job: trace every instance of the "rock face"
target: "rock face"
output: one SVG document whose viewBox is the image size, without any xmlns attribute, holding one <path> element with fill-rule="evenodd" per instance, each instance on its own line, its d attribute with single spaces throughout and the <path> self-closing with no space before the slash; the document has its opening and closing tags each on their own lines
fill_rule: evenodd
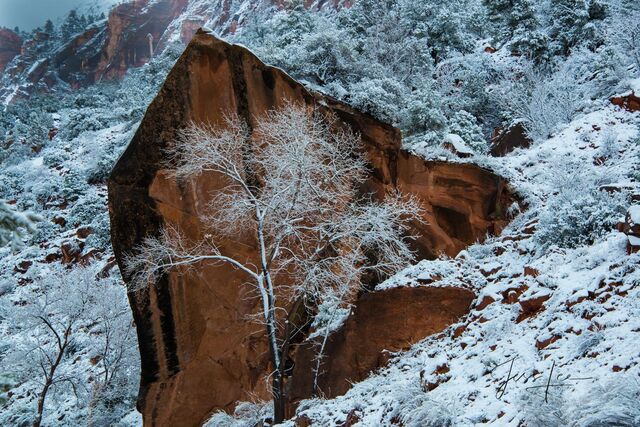
<svg viewBox="0 0 640 427">
<path fill-rule="evenodd" d="M 162 0 L 154 2 L 147 0 L 138 0 L 115 7 L 110 13 L 108 20 L 108 37 L 102 52 L 102 57 L 95 70 L 96 80 L 102 77 L 108 79 L 121 78 L 129 68 L 138 67 L 149 61 L 161 38 L 167 28 L 172 22 L 186 7 L 188 0 Z"/>
<path fill-rule="evenodd" d="M 493 139 L 490 148 L 490 155 L 498 157 L 502 157 L 511 152 L 517 148 L 529 148 L 532 143 L 531 139 L 527 136 L 526 131 L 522 125 L 519 123 L 511 128 L 501 133 Z"/>
<path fill-rule="evenodd" d="M 16 56 L 21 52 L 22 40 L 20 36 L 12 31 L 5 28 L 0 28 L 0 74 L 3 72 L 7 64 Z"/>
<path fill-rule="evenodd" d="M 440 288 L 419 287 L 415 288 L 396 288 L 364 294 L 358 301 L 355 309 L 341 328 L 329 337 L 324 353 L 328 356 L 321 366 L 321 374 L 318 379 L 318 390 L 329 399 L 343 394 L 350 388 L 350 384 L 363 380 L 373 371 L 386 363 L 388 353 L 406 349 L 427 336 L 440 332 L 455 322 L 466 313 L 475 297 L 473 292 L 460 288 Z M 316 367 L 315 356 L 318 350 L 319 340 L 299 346 L 295 358 L 296 362 L 291 381 L 290 397 L 293 404 L 313 394 L 314 372 Z"/>
<path fill-rule="evenodd" d="M 148 62 L 152 55 L 162 42 L 162 37 L 170 25 L 183 12 L 189 0 L 134 0 L 119 5 L 112 9 L 107 20 L 95 23 L 83 32 L 75 35 L 62 46 L 50 57 L 43 57 L 48 50 L 49 34 L 38 32 L 34 38 L 17 46 L 17 53 L 21 53 L 16 65 L 7 71 L 6 76 L 9 80 L 6 87 L 19 86 L 19 90 L 5 94 L 0 86 L 0 99 L 4 98 L 5 102 L 27 97 L 34 92 L 48 92 L 61 80 L 74 88 L 88 86 L 102 79 L 111 79 L 122 78 L 129 68 L 138 67 Z M 2 29 L 0 33 L 0 74 L 8 61 L 4 62 L 5 57 L 11 59 L 17 55 L 14 51 L 15 41 L 7 41 L 5 46 L 6 30 Z M 30 72 L 36 65 L 41 72 L 34 74 Z"/>
<path fill-rule="evenodd" d="M 505 223 L 500 214 L 515 200 L 506 189 L 504 180 L 476 166 L 427 162 L 402 151 L 399 131 L 328 97 L 307 90 L 280 70 L 267 66 L 245 48 L 227 44 L 201 31 L 196 35 L 169 75 L 162 89 L 149 108 L 133 140 L 113 170 L 109 183 L 109 203 L 113 246 L 118 261 L 146 236 L 157 234 L 163 224 L 175 225 L 191 239 L 199 239 L 204 231 L 198 208 L 207 202 L 205 195 L 221 187 L 221 181 L 216 176 L 204 175 L 180 186 L 163 167 L 163 149 L 190 120 L 222 125 L 225 114 L 235 113 L 253 126 L 256 117 L 293 101 L 335 115 L 343 126 L 348 126 L 360 134 L 371 165 L 371 176 L 366 189 L 381 196 L 394 187 L 416 195 L 424 206 L 427 223 L 416 228 L 421 237 L 415 244 L 423 257 L 434 257 L 443 252 L 452 255 L 489 233 L 499 231 Z M 147 425 L 182 426 L 200 425 L 213 410 L 221 409 L 232 410 L 236 401 L 256 397 L 269 398 L 264 379 L 268 364 L 265 338 L 261 327 L 246 319 L 259 310 L 258 299 L 249 292 L 240 273 L 224 266 L 206 265 L 185 272 L 168 274 L 148 290 L 130 296 L 137 328 L 142 362 L 142 373 L 139 406 Z M 455 291 L 404 290 L 381 294 L 365 294 L 362 301 L 383 316 L 402 316 L 395 321 L 417 328 L 414 334 L 382 343 L 392 330 L 367 351 L 376 361 L 380 345 L 401 348 L 445 327 L 463 313 L 472 296 Z M 237 238 L 220 243 L 223 251 L 250 259 L 257 255 L 253 242 Z M 351 354 L 344 353 L 340 367 L 357 369 L 349 378 L 361 378 L 377 364 L 371 361 L 355 366 Z M 376 331 L 376 312 L 367 318 L 364 309 L 358 309 L 353 325 L 359 331 Z M 390 307 L 377 309 L 395 298 L 398 304 L 415 308 L 394 312 Z M 425 301 L 434 308 L 426 317 L 423 310 Z M 414 305 L 404 304 L 416 292 Z M 345 329 L 351 343 L 357 336 Z M 327 384 L 334 384 L 337 379 L 327 378 Z M 331 388 L 345 390 L 343 384 Z"/>
<path fill-rule="evenodd" d="M 416 247 L 423 258 L 434 258 L 441 254 L 454 256 L 473 242 L 483 240 L 487 233 L 498 235 L 508 222 L 503 216 L 505 211 L 514 200 L 513 196 L 507 191 L 505 181 L 488 171 L 471 164 L 454 164 L 443 162 L 426 161 L 401 149 L 394 166 L 396 173 L 395 184 L 403 193 L 416 195 L 424 210 L 424 218 L 427 224 L 416 228 L 415 233 L 418 237 Z"/>
<path fill-rule="evenodd" d="M 633 91 L 629 94 L 625 95 L 611 98 L 611 102 L 615 105 L 620 107 L 630 112 L 635 112 L 640 111 L 640 98 Z"/>
</svg>

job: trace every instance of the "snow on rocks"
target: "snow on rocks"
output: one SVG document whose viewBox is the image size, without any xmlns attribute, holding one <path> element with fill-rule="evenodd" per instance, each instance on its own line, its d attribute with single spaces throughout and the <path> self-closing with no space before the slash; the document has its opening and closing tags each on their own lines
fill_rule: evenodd
<svg viewBox="0 0 640 427">
<path fill-rule="evenodd" d="M 560 210 L 545 213 L 546 205 L 564 187 L 580 187 L 579 178 L 589 174 L 599 174 L 599 180 L 586 181 L 591 191 L 628 197 L 637 189 L 627 175 L 638 163 L 638 119 L 628 112 L 606 106 L 601 109 L 581 116 L 551 139 L 538 142 L 527 150 L 517 150 L 498 160 L 473 156 L 473 161 L 509 177 L 513 186 L 528 202 L 528 209 L 517 216 L 501 235 L 470 247 L 456 257 L 422 261 L 380 284 L 377 290 L 400 286 L 459 286 L 474 290 L 478 295 L 470 313 L 443 333 L 426 338 L 406 352 L 395 355 L 386 367 L 335 399 L 303 401 L 297 415 L 320 425 L 338 425 L 345 422 L 355 410 L 358 414 L 357 426 L 376 425 L 439 425 L 472 426 L 483 424 L 514 426 L 535 422 L 541 411 L 553 411 L 564 423 L 607 420 L 613 407 L 636 406 L 640 388 L 640 351 L 637 347 L 640 337 L 640 253 L 627 253 L 627 242 L 640 243 L 640 235 L 626 235 L 615 229 L 615 216 L 601 235 L 590 242 L 586 238 L 568 245 L 544 244 L 545 228 L 550 225 L 543 216 L 553 214 L 561 220 L 568 214 Z M 591 161 L 614 138 L 617 147 L 609 162 L 603 166 Z M 632 206 L 627 213 L 628 228 L 639 223 L 640 207 Z M 609 192 L 600 188 L 607 182 L 624 184 Z M 581 174 L 575 176 L 575 168 L 581 169 Z"/>
<path fill-rule="evenodd" d="M 628 237 L 628 249 L 629 253 L 634 253 L 640 251 L 640 205 L 634 205 L 629 208 L 626 215 L 624 224 L 622 226 L 622 230 Z"/>
<path fill-rule="evenodd" d="M 471 157 L 474 153 L 472 149 L 466 145 L 462 138 L 455 134 L 447 134 L 443 140 L 442 147 L 450 151 L 457 156 L 462 158 L 466 158 Z"/>
</svg>

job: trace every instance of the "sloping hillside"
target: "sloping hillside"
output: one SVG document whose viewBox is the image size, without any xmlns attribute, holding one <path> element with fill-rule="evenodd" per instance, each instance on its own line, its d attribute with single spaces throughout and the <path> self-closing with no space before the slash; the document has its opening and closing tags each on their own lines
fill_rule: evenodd
<svg viewBox="0 0 640 427">
<path fill-rule="evenodd" d="M 476 294 L 469 313 L 443 331 L 376 359 L 377 370 L 339 397 L 304 399 L 285 425 L 530 426 L 640 426 L 639 282 L 640 118 L 640 33 L 638 4 L 625 0 L 500 1 L 496 0 L 293 2 L 150 0 L 121 4 L 104 17 L 67 18 L 65 27 L 42 28 L 29 34 L 0 30 L 0 215 L 0 422 L 4 425 L 32 425 L 40 412 L 42 425 L 141 425 L 142 419 L 135 408 L 141 369 L 136 331 L 127 294 L 111 248 L 106 182 L 115 163 L 134 136 L 146 110 L 196 29 L 207 25 L 215 35 L 246 46 L 265 63 L 279 67 L 302 84 L 402 130 L 403 149 L 428 162 L 479 167 L 508 181 L 508 191 L 520 199 L 498 215 L 510 224 L 459 252 L 431 256 L 377 285 L 373 294 L 399 288 L 457 288 Z M 213 416 L 208 425 L 269 425 L 271 402 L 255 399 Z M 450 235 L 468 237 L 460 216 L 441 210 L 439 226 Z M 342 321 L 358 314 L 355 306 L 321 307 Z M 311 338 L 340 329 L 341 322 L 318 322 Z"/>
</svg>

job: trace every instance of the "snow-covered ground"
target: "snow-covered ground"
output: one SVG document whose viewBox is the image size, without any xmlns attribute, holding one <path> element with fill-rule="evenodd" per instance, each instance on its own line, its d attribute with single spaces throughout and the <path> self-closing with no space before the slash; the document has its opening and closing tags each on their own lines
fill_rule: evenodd
<svg viewBox="0 0 640 427">
<path fill-rule="evenodd" d="M 303 403 L 298 412 L 321 425 L 338 425 L 349 419 L 358 421 L 357 425 L 455 426 L 496 425 L 512 426 L 597 425 L 640 425 L 640 364 L 640 254 L 627 255 L 627 237 L 612 227 L 592 245 L 573 248 L 545 245 L 545 237 L 536 229 L 550 214 L 570 223 L 569 214 L 590 215 L 588 199 L 580 199 L 585 177 L 602 177 L 602 184 L 615 188 L 597 190 L 605 193 L 629 188 L 629 173 L 638 168 L 640 116 L 606 105 L 591 113 L 580 116 L 551 139 L 537 142 L 530 150 L 519 150 L 503 158 L 479 158 L 475 161 L 507 176 L 518 193 L 529 203 L 529 210 L 519 215 L 501 235 L 470 247 L 455 258 L 420 262 L 377 286 L 381 289 L 396 286 L 421 286 L 429 278 L 437 278 L 428 286 L 458 286 L 473 289 L 478 295 L 475 307 L 463 320 L 440 335 L 429 337 L 407 352 L 397 355 L 390 365 L 355 386 L 344 396 L 331 400 L 313 400 Z M 615 143 L 615 148 L 603 165 L 593 161 L 601 155 L 605 144 Z M 562 208 L 549 213 L 545 205 L 566 192 Z M 611 218 L 613 223 L 624 220 L 623 215 Z M 637 214 L 638 206 L 631 208 L 632 217 Z"/>
<path fill-rule="evenodd" d="M 353 425 L 472 426 L 485 424 L 511 426 L 570 426 L 640 425 L 640 271 L 640 254 L 627 254 L 627 237 L 615 228 L 627 212 L 634 223 L 639 224 L 640 113 L 630 113 L 610 104 L 608 98 L 615 93 L 640 92 L 640 80 L 629 49 L 634 19 L 606 21 L 602 47 L 581 49 L 550 62 L 551 72 L 524 92 L 512 87 L 532 66 L 510 50 L 509 40 L 494 54 L 484 50 L 498 21 L 479 26 L 475 20 L 484 1 L 452 2 L 453 14 L 444 2 L 389 2 L 402 6 L 377 9 L 340 21 L 324 15 L 315 21 L 311 15 L 278 13 L 270 24 L 262 2 L 231 2 L 230 14 L 221 22 L 223 3 L 193 0 L 165 34 L 169 45 L 178 43 L 182 22 L 194 19 L 224 34 L 232 18 L 246 25 L 232 41 L 244 43 L 262 57 L 312 85 L 404 127 L 408 148 L 425 157 L 475 163 L 505 177 L 527 205 L 526 211 L 510 210 L 513 221 L 502 234 L 470 247 L 454 258 L 419 262 L 378 286 L 424 286 L 425 278 L 435 279 L 429 286 L 460 286 L 474 290 L 478 297 L 470 314 L 441 334 L 427 338 L 342 396 L 331 400 L 315 399 L 302 404 L 298 412 L 320 425 L 339 425 L 347 420 Z M 92 259 L 98 273 L 111 266 L 104 283 L 120 283 L 110 250 L 105 179 L 118 155 L 130 140 L 145 109 L 175 58 L 155 58 L 154 63 L 129 75 L 124 83 L 105 83 L 77 92 L 30 100 L 25 104 L 3 108 L 4 144 L 0 153 L 0 197 L 19 212 L 32 211 L 43 218 L 23 248 L 0 247 L 0 421 L 4 426 L 25 423 L 34 409 L 41 380 L 37 373 L 27 378 L 16 370 L 14 350 L 40 334 L 10 319 L 46 293 L 49 277 Z M 105 366 L 95 356 L 105 330 L 85 321 L 59 371 L 83 387 L 59 387 L 45 406 L 44 425 L 84 425 L 92 419 L 92 386 Z M 530 115 L 528 125 L 547 125 L 552 137 L 537 137 L 529 149 L 519 149 L 501 158 L 488 157 L 476 148 L 486 143 L 486 128 L 528 119 L 517 115 Z M 126 365 L 119 400 L 102 412 L 117 415 L 106 425 L 137 426 L 141 419 L 133 407 L 139 366 L 135 353 Z M 504 105 L 532 94 L 544 94 L 537 111 Z M 546 36 L 558 30 L 544 13 L 554 11 L 540 1 L 538 29 Z M 253 421 L 269 412 L 244 404 L 238 409 Z M 443 137 L 470 157 L 462 159 L 438 146 Z M 563 36 L 584 39 L 589 35 L 569 26 Z M 117 1 L 86 0 L 85 6 L 107 7 Z M 606 1 L 612 10 L 630 2 Z M 126 304 L 124 289 L 117 286 L 120 304 Z M 576 75 L 566 79 L 565 63 Z M 543 108 L 559 99 L 560 108 Z M 234 425 L 227 417 L 215 425 Z M 60 265 L 60 257 L 70 257 L 73 261 Z M 408 9 L 416 15 L 396 17 Z M 425 84 L 422 75 L 436 76 Z M 49 140 L 48 129 L 59 129 Z M 597 18 L 585 27 L 601 25 Z M 429 57 L 440 55 L 437 66 Z"/>
</svg>

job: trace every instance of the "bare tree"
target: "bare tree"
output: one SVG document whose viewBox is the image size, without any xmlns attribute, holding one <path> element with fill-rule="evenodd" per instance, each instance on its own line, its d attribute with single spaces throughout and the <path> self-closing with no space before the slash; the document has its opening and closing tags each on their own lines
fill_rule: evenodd
<svg viewBox="0 0 640 427">
<path fill-rule="evenodd" d="M 135 334 L 124 288 L 112 278 L 96 279 L 100 267 L 96 265 L 67 270 L 61 267 L 52 267 L 38 280 L 39 284 L 26 301 L 17 306 L 12 304 L 0 307 L 0 318 L 8 320 L 13 338 L 10 345 L 0 358 L 3 371 L 16 379 L 20 385 L 15 389 L 19 397 L 6 403 L 16 409 L 7 412 L 8 418 L 1 417 L 3 422 L 12 424 L 40 426 L 47 414 L 47 408 L 51 409 L 50 399 L 65 398 L 71 393 L 76 399 L 76 404 L 80 407 L 88 402 L 92 411 L 95 406 L 105 410 L 98 417 L 116 416 L 129 409 L 134 399 L 137 383 L 137 373 L 129 368 L 135 365 L 136 349 Z M 87 364 L 78 363 L 80 356 L 88 351 L 87 357 L 95 361 L 87 369 Z M 90 391 L 87 386 L 90 382 L 94 385 L 94 393 L 90 400 L 85 399 Z M 96 413 L 90 413 L 91 422 L 96 418 Z M 9 412 L 14 412 L 13 418 Z"/>
<path fill-rule="evenodd" d="M 229 118 L 224 129 L 192 124 L 183 131 L 169 153 L 177 179 L 191 178 L 203 173 L 216 173 L 226 178 L 226 187 L 212 196 L 205 220 L 209 233 L 203 241 L 189 242 L 177 229 L 166 227 L 159 238 L 149 237 L 129 256 L 126 264 L 135 290 L 147 286 L 168 271 L 202 262 L 225 263 L 245 273 L 259 295 L 262 308 L 260 318 L 266 328 L 272 365 L 272 391 L 274 403 L 274 423 L 282 422 L 285 416 L 285 395 L 286 365 L 293 329 L 300 325 L 291 325 L 288 314 L 300 308 L 299 301 L 321 302 L 326 295 L 339 295 L 346 300 L 357 292 L 364 276 L 394 274 L 414 257 L 405 240 L 410 221 L 418 216 L 419 210 L 414 200 L 392 195 L 382 202 L 373 201 L 370 195 L 360 195 L 359 187 L 367 178 L 366 162 L 358 135 L 339 129 L 333 118 L 290 105 L 281 110 L 270 112 L 258 120 L 252 135 L 245 123 L 236 118 Z M 248 232 L 254 237 L 258 255 L 255 264 L 228 256 L 215 243 L 216 238 Z"/>
<path fill-rule="evenodd" d="M 537 70 L 532 62 L 523 61 L 523 74 L 515 81 L 505 82 L 500 101 L 504 109 L 516 120 L 521 121 L 529 136 L 535 140 L 543 140 L 548 138 L 563 125 L 568 124 L 583 106 L 585 97 L 586 84 L 579 85 L 579 75 L 574 64 L 570 61 L 565 62 L 556 70 L 550 73 Z"/>
<path fill-rule="evenodd" d="M 126 411 L 132 406 L 138 383 L 138 371 L 132 368 L 139 364 L 137 344 L 131 311 L 126 297 L 119 286 L 105 284 L 98 289 L 95 305 L 92 309 L 92 317 L 97 323 L 92 329 L 92 334 L 98 335 L 94 350 L 97 372 L 93 386 L 89 405 L 88 426 L 102 426 L 111 425 L 122 417 Z"/>
<path fill-rule="evenodd" d="M 24 333 L 25 340 L 14 347 L 2 362 L 7 369 L 19 372 L 24 376 L 24 381 L 34 381 L 33 388 L 37 396 L 37 402 L 35 412 L 31 422 L 34 427 L 40 426 L 45 408 L 47 398 L 52 390 L 62 386 L 70 387 L 77 397 L 79 382 L 72 371 L 61 369 L 74 344 L 74 339 L 79 332 L 80 326 L 86 319 L 86 315 L 93 301 L 93 294 L 90 288 L 95 280 L 84 268 L 70 271 L 55 271 L 43 279 L 41 291 L 33 296 L 29 303 L 11 313 L 13 322 L 16 328 L 15 333 Z"/>
</svg>

